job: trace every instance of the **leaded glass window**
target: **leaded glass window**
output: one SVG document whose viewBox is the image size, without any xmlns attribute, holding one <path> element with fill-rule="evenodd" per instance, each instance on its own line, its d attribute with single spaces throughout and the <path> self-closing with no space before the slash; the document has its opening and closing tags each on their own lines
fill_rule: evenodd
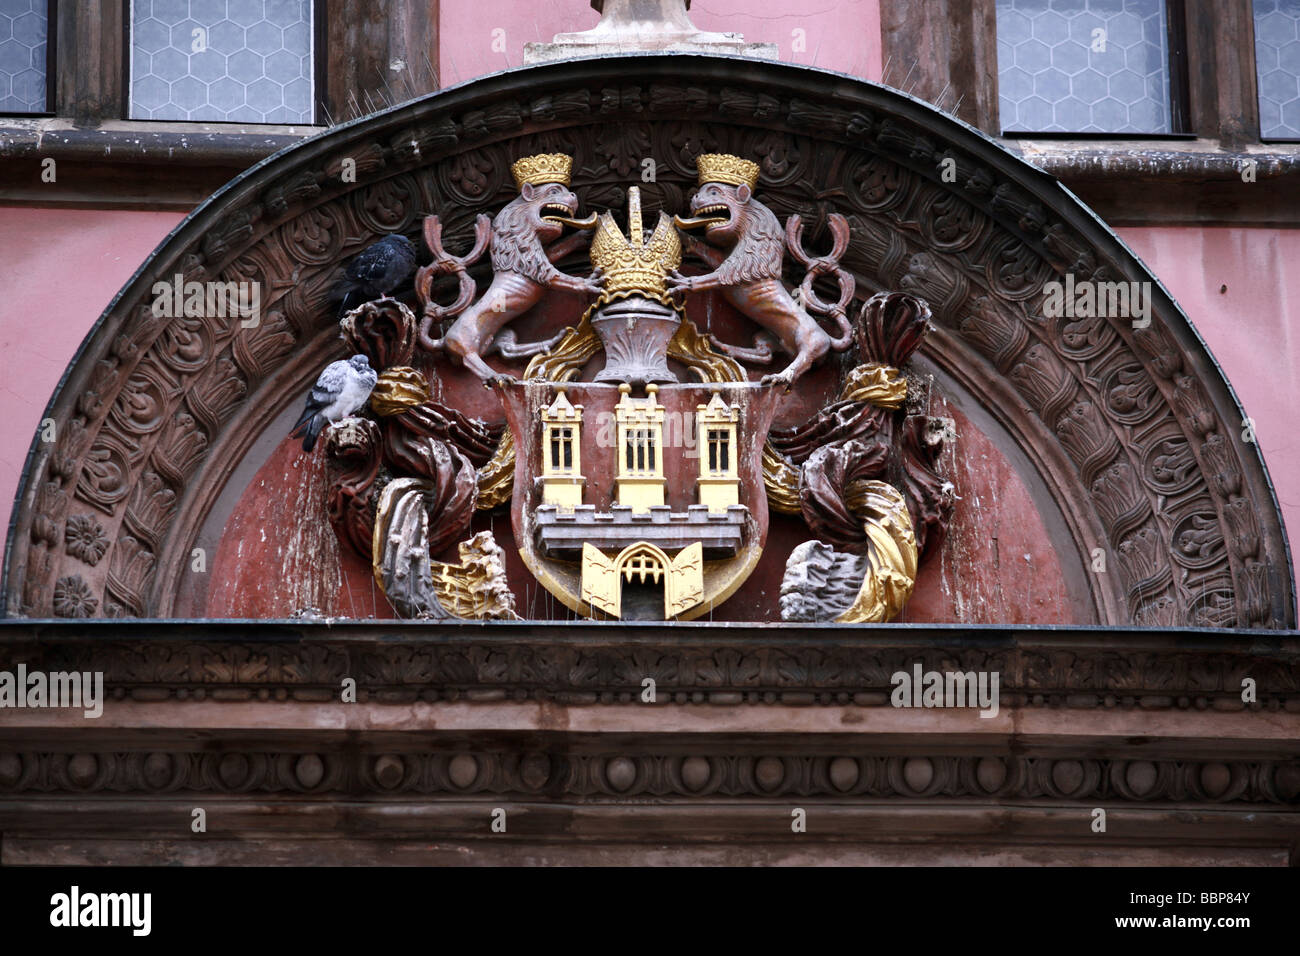
<svg viewBox="0 0 1300 956">
<path fill-rule="evenodd" d="M 1164 0 L 997 0 L 996 10 L 999 77 L 999 108 L 1004 132 L 1057 132 L 1153 134 L 1173 132 L 1170 92 L 1169 22 Z"/>
<path fill-rule="evenodd" d="M 243 122 L 277 124 L 301 124 L 314 122 L 313 57 L 314 8 L 311 0 L 132 0 L 130 15 L 130 114 L 133 119 Z"/>
</svg>

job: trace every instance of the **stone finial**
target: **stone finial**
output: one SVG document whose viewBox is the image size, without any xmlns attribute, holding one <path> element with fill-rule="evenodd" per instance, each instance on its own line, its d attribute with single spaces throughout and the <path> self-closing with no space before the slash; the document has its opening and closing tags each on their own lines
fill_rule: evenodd
<svg viewBox="0 0 1300 956">
<path fill-rule="evenodd" d="M 596 27 L 587 31 L 555 35 L 550 43 L 537 42 L 525 44 L 524 63 L 533 63 L 587 56 L 645 51 L 701 52 L 748 56 L 775 60 L 779 52 L 775 43 L 746 43 L 741 34 L 700 31 L 691 21 L 688 14 L 689 0 L 592 0 L 592 6 L 603 15 Z"/>
</svg>

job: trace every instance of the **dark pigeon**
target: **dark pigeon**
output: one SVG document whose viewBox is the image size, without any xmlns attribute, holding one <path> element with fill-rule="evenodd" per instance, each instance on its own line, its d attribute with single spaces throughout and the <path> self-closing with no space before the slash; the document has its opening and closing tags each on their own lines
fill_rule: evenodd
<svg viewBox="0 0 1300 956">
<path fill-rule="evenodd" d="M 348 263 L 344 277 L 334 291 L 334 297 L 340 301 L 339 318 L 364 303 L 390 294 L 410 281 L 418 263 L 415 245 L 403 235 L 391 234 L 367 247 Z"/>
<path fill-rule="evenodd" d="M 347 360 L 333 362 L 325 368 L 309 395 L 304 411 L 291 433 L 291 437 L 303 437 L 303 450 L 311 453 L 318 436 L 326 424 L 339 421 L 351 415 L 364 405 L 377 381 L 377 373 L 371 368 L 366 355 L 358 354 Z"/>
</svg>

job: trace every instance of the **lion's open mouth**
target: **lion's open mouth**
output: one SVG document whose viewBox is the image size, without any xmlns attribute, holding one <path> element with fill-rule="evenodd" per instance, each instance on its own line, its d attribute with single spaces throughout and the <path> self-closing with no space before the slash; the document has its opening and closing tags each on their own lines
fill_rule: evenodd
<svg viewBox="0 0 1300 956">
<path fill-rule="evenodd" d="M 715 204 L 702 207 L 692 217 L 684 219 L 678 216 L 674 216 L 674 223 L 678 228 L 689 229 L 726 222 L 730 220 L 730 211 L 728 206 L 724 204 Z"/>
<path fill-rule="evenodd" d="M 593 213 L 585 219 L 573 219 L 573 211 L 569 206 L 558 203 L 547 203 L 542 206 L 539 217 L 544 220 L 554 222 L 580 229 L 588 229 L 596 227 L 597 215 Z"/>
</svg>

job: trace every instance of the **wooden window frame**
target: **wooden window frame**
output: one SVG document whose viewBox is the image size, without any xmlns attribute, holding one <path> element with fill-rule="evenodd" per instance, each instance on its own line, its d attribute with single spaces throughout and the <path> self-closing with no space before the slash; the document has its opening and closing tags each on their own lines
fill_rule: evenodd
<svg viewBox="0 0 1300 956">
<path fill-rule="evenodd" d="M 998 136 L 997 120 L 996 0 L 879 0 L 883 55 L 889 67 L 882 80 L 933 104 L 992 136 Z"/>
<path fill-rule="evenodd" d="M 329 125 L 438 89 L 438 0 L 370 0 L 360 14 L 346 15 L 343 0 L 313 0 L 313 70 L 314 92 L 311 123 L 298 125 Z M 186 121 L 214 125 L 225 121 L 130 120 L 130 0 L 98 0 L 94 3 L 50 0 L 49 79 L 50 116 L 69 119 L 77 126 L 96 126 L 117 120 L 155 130 Z M 415 65 L 400 78 L 389 82 L 388 67 L 396 58 Z M 278 125 L 237 123 L 240 127 Z"/>
<path fill-rule="evenodd" d="M 344 0 L 318 0 L 314 38 L 316 85 L 313 108 L 317 124 L 280 125 L 174 120 L 130 120 L 126 51 L 130 36 L 126 0 L 54 0 L 46 46 L 52 63 L 47 82 L 47 97 L 52 97 L 50 113 L 0 115 L 0 157 L 56 158 L 60 174 L 56 183 L 42 183 L 29 162 L 0 162 L 0 194 L 8 201 L 74 206 L 189 210 L 234 176 L 268 156 L 329 126 L 437 89 L 439 0 L 369 0 L 363 5 L 345 5 Z M 419 67 L 400 73 L 382 73 L 396 58 Z M 149 176 L 138 175 L 141 166 L 149 167 Z"/>
<path fill-rule="evenodd" d="M 1167 86 L 1170 117 L 1170 135 L 1181 136 L 1195 136 L 1190 117 L 1190 76 L 1191 62 L 1188 51 L 1186 6 L 1183 0 L 1165 0 L 1168 81 Z"/>
<path fill-rule="evenodd" d="M 440 20 L 439 0 L 367 0 L 359 13 L 354 5 L 345 6 L 344 0 L 320 0 L 327 13 L 321 19 L 320 49 L 327 53 L 318 59 L 324 72 L 317 94 L 318 121 L 332 125 L 438 89 L 440 68 L 437 39 Z M 397 60 L 407 65 L 402 71 L 393 71 L 390 67 Z"/>
<path fill-rule="evenodd" d="M 43 113 L 11 114 L 31 117 L 54 115 L 56 110 L 57 46 L 57 20 L 58 0 L 47 0 L 47 28 L 45 74 L 46 78 L 45 91 L 45 109 Z"/>
<path fill-rule="evenodd" d="M 1261 142 L 1255 62 L 1253 5 L 1251 0 L 1167 0 L 1170 47 L 1170 93 L 1173 134 L 1002 133 L 998 113 L 998 74 L 995 0 L 932 0 L 923 4 L 907 0 L 880 0 L 883 54 L 892 67 L 884 81 L 906 86 L 904 90 L 939 106 L 991 136 L 1007 139 L 1059 139 L 1125 141 L 1198 138 L 1218 140 L 1230 147 Z"/>
<path fill-rule="evenodd" d="M 131 0 L 121 0 L 122 39 L 120 48 L 121 94 L 117 119 L 134 123 L 176 123 L 197 122 L 205 125 L 228 124 L 244 127 L 250 126 L 323 125 L 322 97 L 327 77 L 326 32 L 324 26 L 327 15 L 327 0 L 310 0 L 312 17 L 311 44 L 313 97 L 309 119 L 306 123 L 294 124 L 268 124 L 234 120 L 143 120 L 130 118 L 131 104 Z"/>
<path fill-rule="evenodd" d="M 1167 100 L 1170 128 L 1168 132 L 1094 131 L 1039 131 L 1003 130 L 1001 126 L 999 106 L 994 122 L 995 134 L 1005 139 L 1036 140 L 1105 141 L 1116 140 L 1161 140 L 1194 139 L 1198 134 L 1192 129 L 1189 97 L 1190 75 L 1190 58 L 1188 54 L 1187 19 L 1184 0 L 1163 0 L 1165 16 Z M 996 20 L 992 42 L 996 71 L 1000 68 L 996 61 Z"/>
<path fill-rule="evenodd" d="M 77 126 L 96 126 L 106 120 L 122 118 L 123 88 L 122 64 L 125 23 L 124 0 L 102 0 L 98 3 L 79 3 L 66 1 L 56 3 L 55 31 L 57 51 L 54 81 L 56 89 L 54 114 L 58 117 L 71 119 Z"/>
<path fill-rule="evenodd" d="M 1186 12 L 1189 67 L 1190 128 L 1200 137 L 1221 140 L 1227 147 L 1261 142 L 1256 74 L 1253 0 L 1184 0 Z"/>
</svg>

